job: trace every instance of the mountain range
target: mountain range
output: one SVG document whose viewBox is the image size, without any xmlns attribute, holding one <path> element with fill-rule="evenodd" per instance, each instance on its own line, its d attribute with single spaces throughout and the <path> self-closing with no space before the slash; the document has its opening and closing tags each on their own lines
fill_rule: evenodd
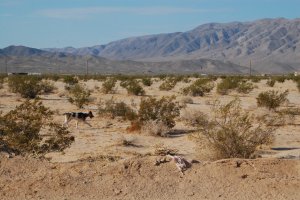
<svg viewBox="0 0 300 200">
<path fill-rule="evenodd" d="M 64 72 L 74 72 L 82 71 L 87 59 L 92 72 L 109 73 L 190 73 L 194 72 L 203 73 L 248 73 L 250 65 L 255 73 L 289 73 L 300 70 L 300 19 L 291 19 L 278 18 L 274 19 L 264 19 L 248 22 L 212 23 L 201 25 L 190 31 L 152 35 L 128 38 L 112 42 L 105 45 L 98 45 L 90 47 L 80 48 L 66 47 L 68 48 L 55 48 L 37 49 L 20 46 L 10 46 L 0 50 L 0 63 L 8 55 L 10 64 L 18 69 L 24 67 L 38 67 L 48 69 L 48 71 L 55 70 L 59 65 Z"/>
</svg>

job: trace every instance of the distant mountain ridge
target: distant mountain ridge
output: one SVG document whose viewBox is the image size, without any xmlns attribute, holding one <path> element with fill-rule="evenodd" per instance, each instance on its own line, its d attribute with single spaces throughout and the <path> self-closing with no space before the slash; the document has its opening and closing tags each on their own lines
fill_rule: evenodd
<svg viewBox="0 0 300 200">
<path fill-rule="evenodd" d="M 211 73 L 246 73 L 251 65 L 252 69 L 258 73 L 290 73 L 296 71 L 300 71 L 300 19 L 291 19 L 278 18 L 276 19 L 265 19 L 249 22 L 213 23 L 201 25 L 192 30 L 185 32 L 168 33 L 128 38 L 108 43 L 109 44 L 82 48 L 75 48 L 71 47 L 61 48 L 36 49 L 22 46 L 10 46 L 0 50 L 0 58 L 3 60 L 4 55 L 10 56 L 11 64 L 13 64 L 13 60 L 20 67 L 29 63 L 33 66 L 52 66 L 58 63 L 63 66 L 69 68 L 68 64 L 72 64 L 76 71 L 84 66 L 87 59 L 92 59 L 90 65 L 95 65 L 95 70 L 103 72 L 102 68 L 110 73 L 114 71 L 118 72 L 118 67 L 122 66 L 123 72 L 131 72 L 135 69 L 144 73 L 147 71 L 158 73 L 183 73 L 187 71 L 197 70 L 194 72 Z M 150 70 L 151 67 L 156 70 Z"/>
<path fill-rule="evenodd" d="M 114 74 L 179 74 L 207 73 L 212 74 L 242 74 L 247 72 L 247 68 L 229 62 L 225 62 L 207 59 L 199 59 L 175 61 L 149 62 L 124 60 L 120 61 L 107 59 L 102 57 L 87 55 L 89 56 L 75 55 L 71 53 L 55 52 L 50 52 L 42 50 L 21 46 L 10 46 L 1 50 L 0 51 L 0 72 L 5 72 L 6 68 L 5 64 L 6 62 L 9 69 L 8 72 L 29 72 L 52 73 L 63 73 L 70 74 L 68 73 L 85 74 L 88 67 L 89 73 Z"/>
<path fill-rule="evenodd" d="M 291 19 L 278 18 L 276 19 L 263 19 L 251 22 L 213 23 L 201 25 L 190 31 L 165 34 L 160 34 L 129 38 L 116 41 L 107 44 L 84 48 L 44 49 L 53 52 L 65 52 L 80 55 L 94 55 L 116 60 L 136 60 L 149 61 L 190 60 L 202 58 L 224 61 L 228 61 L 245 66 L 249 66 L 250 60 L 254 68 L 259 71 L 266 72 L 284 72 L 285 68 L 292 70 L 299 70 L 300 60 L 300 19 Z"/>
</svg>

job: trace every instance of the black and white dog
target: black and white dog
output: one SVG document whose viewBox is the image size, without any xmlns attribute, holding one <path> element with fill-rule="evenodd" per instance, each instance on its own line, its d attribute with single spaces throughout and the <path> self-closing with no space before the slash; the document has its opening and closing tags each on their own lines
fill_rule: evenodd
<svg viewBox="0 0 300 200">
<path fill-rule="evenodd" d="M 65 124 L 68 128 L 68 123 L 73 119 L 77 120 L 76 123 L 76 128 L 78 128 L 78 122 L 81 121 L 90 126 L 91 128 L 91 126 L 87 121 L 86 123 L 86 118 L 88 117 L 93 118 L 94 116 L 92 112 L 90 110 L 88 113 L 78 112 L 70 112 L 62 114 L 65 115 L 65 120 L 63 126 L 65 126 Z"/>
</svg>

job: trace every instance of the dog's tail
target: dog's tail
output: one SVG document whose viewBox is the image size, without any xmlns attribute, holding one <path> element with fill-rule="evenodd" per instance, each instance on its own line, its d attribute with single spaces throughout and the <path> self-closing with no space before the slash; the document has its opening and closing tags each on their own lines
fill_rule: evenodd
<svg viewBox="0 0 300 200">
<path fill-rule="evenodd" d="M 71 113 L 67 112 L 65 113 L 62 114 L 64 115 L 69 115 Z"/>
</svg>

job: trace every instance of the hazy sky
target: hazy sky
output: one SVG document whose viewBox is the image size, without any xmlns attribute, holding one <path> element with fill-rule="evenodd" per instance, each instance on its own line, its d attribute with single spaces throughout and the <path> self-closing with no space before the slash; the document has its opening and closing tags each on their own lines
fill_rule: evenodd
<svg viewBox="0 0 300 200">
<path fill-rule="evenodd" d="M 0 48 L 12 45 L 23 45 L 37 48 L 54 47 L 64 47 L 68 46 L 79 47 L 91 46 L 101 44 L 105 44 L 112 41 L 128 37 L 159 33 L 178 32 L 186 31 L 204 23 L 213 22 L 248 21 L 263 18 L 272 18 L 283 17 L 292 19 L 300 17 L 300 0 L 109 0 L 105 1 L 101 0 L 0 0 Z"/>
</svg>

